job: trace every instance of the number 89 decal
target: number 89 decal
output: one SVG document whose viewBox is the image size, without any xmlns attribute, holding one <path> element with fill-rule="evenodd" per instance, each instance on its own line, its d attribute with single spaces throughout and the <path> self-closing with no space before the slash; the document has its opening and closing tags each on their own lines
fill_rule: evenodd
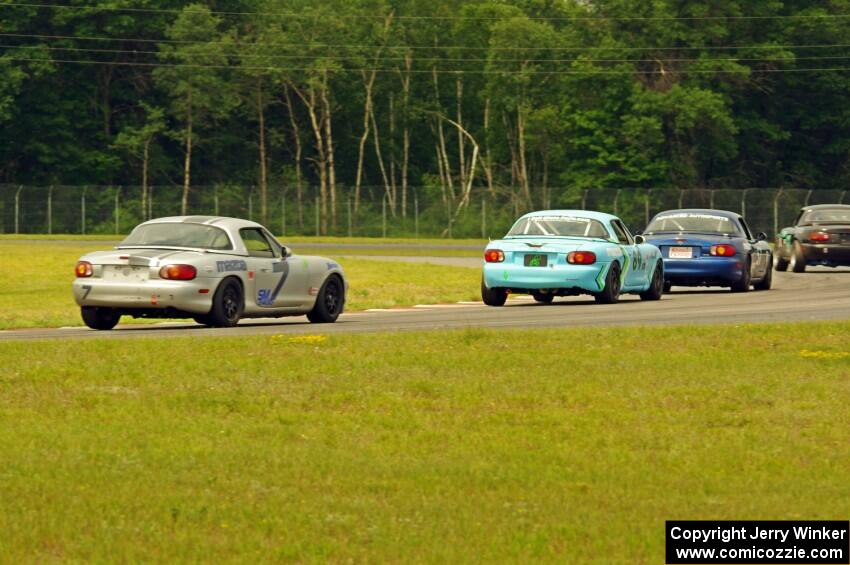
<svg viewBox="0 0 850 565">
<path fill-rule="evenodd" d="M 633 258 L 633 269 L 636 271 L 641 271 L 645 270 L 646 266 L 646 261 L 642 254 L 637 250 L 635 250 Z"/>
</svg>

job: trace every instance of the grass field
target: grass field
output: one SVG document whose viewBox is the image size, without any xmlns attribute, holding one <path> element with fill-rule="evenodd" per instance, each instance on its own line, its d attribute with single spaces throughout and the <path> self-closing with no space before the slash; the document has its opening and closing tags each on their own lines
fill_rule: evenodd
<svg viewBox="0 0 850 565">
<path fill-rule="evenodd" d="M 349 257 L 356 258 L 366 256 L 435 257 L 445 257 L 482 258 L 484 245 L 477 249 L 455 249 L 447 247 L 434 247 L 400 248 L 391 246 L 362 248 L 323 247 L 307 243 L 292 243 L 291 248 L 295 253 L 304 254 L 321 255 L 325 256 L 330 255 L 342 259 Z"/>
<path fill-rule="evenodd" d="M 0 279 L 0 329 L 28 327 L 50 327 L 82 324 L 78 308 L 72 299 L 70 287 L 73 277 L 73 267 L 78 257 L 84 253 L 104 248 L 104 244 L 95 242 L 65 243 L 58 245 L 4 240 L 0 240 L 0 256 L 4 259 L 5 273 Z M 479 299 L 480 269 L 424 264 L 381 262 L 341 257 L 333 253 L 333 249 L 322 249 L 319 253 L 339 260 L 345 270 L 350 286 L 347 309 L 356 310 Z M 124 321 L 133 320 L 125 316 Z"/>
<path fill-rule="evenodd" d="M 10 562 L 92 561 L 573 562 L 663 563 L 664 519 L 846 519 L 850 492 L 847 463 L 850 459 L 850 322 L 750 326 L 493 332 L 481 330 L 380 335 L 4 342 L 0 349 L 0 555 Z"/>
</svg>

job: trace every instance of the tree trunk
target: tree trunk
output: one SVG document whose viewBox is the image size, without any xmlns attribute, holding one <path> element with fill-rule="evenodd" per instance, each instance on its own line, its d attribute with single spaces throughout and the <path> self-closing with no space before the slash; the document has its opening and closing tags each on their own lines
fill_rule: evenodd
<svg viewBox="0 0 850 565">
<path fill-rule="evenodd" d="M 448 207 L 448 199 L 447 195 L 445 175 L 442 154 L 438 143 L 435 147 L 436 152 L 439 176 L 440 180 L 441 198 L 443 202 L 444 206 Z"/>
<path fill-rule="evenodd" d="M 511 180 L 510 184 L 511 190 L 511 196 L 514 203 L 515 210 L 518 210 L 518 201 L 519 197 L 517 191 L 518 177 L 519 179 L 518 153 L 516 145 L 516 138 L 508 113 L 503 111 L 502 117 L 505 128 L 507 142 L 511 155 Z"/>
<path fill-rule="evenodd" d="M 389 137 L 390 142 L 389 151 L 390 167 L 389 174 L 390 188 L 394 205 L 393 212 L 395 215 L 395 206 L 398 202 L 397 197 L 396 166 L 395 153 L 394 149 L 395 145 L 395 112 L 394 95 L 390 91 L 389 100 L 389 126 L 390 130 Z"/>
<path fill-rule="evenodd" d="M 356 171 L 354 197 L 354 213 L 356 217 L 359 210 L 363 169 L 363 165 L 365 154 L 365 145 L 370 132 L 372 97 L 372 89 L 376 76 L 376 70 L 373 68 L 368 79 L 366 77 L 365 72 L 361 75 L 364 82 L 366 97 L 364 104 L 363 131 L 359 141 L 357 168 Z"/>
<path fill-rule="evenodd" d="M 463 122 L 462 117 L 463 80 L 461 72 L 456 75 L 456 107 L 458 130 L 458 159 L 460 175 L 460 184 L 462 188 L 466 184 L 464 136 L 461 131 Z"/>
<path fill-rule="evenodd" d="M 192 134 L 193 126 L 192 103 L 191 91 L 190 91 L 188 100 L 186 130 L 184 169 L 184 180 L 182 197 L 181 202 L 181 215 L 187 215 L 188 207 L 188 201 L 190 186 L 190 174 L 192 150 Z"/>
<path fill-rule="evenodd" d="M 289 93 L 289 88 L 284 86 L 284 94 L 294 138 L 295 146 L 295 162 L 296 184 L 297 218 L 299 229 L 303 231 L 304 227 L 303 206 L 302 171 L 301 172 L 302 151 L 302 147 L 300 135 L 300 129 L 296 120 L 293 107 Z"/>
<path fill-rule="evenodd" d="M 374 131 L 373 140 L 376 156 L 381 174 L 384 184 L 385 194 L 389 204 L 392 214 L 395 215 L 395 201 L 390 191 L 390 186 L 382 155 L 379 138 L 379 132 L 378 130 L 374 112 L 371 113 L 372 129 Z"/>
<path fill-rule="evenodd" d="M 462 125 L 447 118 L 447 121 L 458 129 L 458 135 L 462 135 L 468 138 L 473 147 L 470 163 L 469 171 L 463 173 L 463 177 L 467 179 L 467 183 L 460 187 L 461 191 L 460 201 L 455 208 L 454 217 L 456 219 L 461 211 L 469 204 L 471 191 L 475 175 L 475 171 L 479 153 L 479 145 L 475 139 Z"/>
<path fill-rule="evenodd" d="M 495 196 L 493 173 L 489 140 L 489 125 L 490 103 L 490 99 L 489 97 L 485 99 L 484 116 L 484 133 L 485 137 L 484 141 L 485 147 L 485 157 L 481 160 L 487 184 L 487 189 L 491 196 Z"/>
<path fill-rule="evenodd" d="M 384 29 L 384 37 L 374 56 L 371 72 L 367 80 L 365 72 L 361 70 L 361 74 L 364 84 L 366 98 L 364 102 L 363 131 L 359 141 L 357 166 L 355 182 L 354 201 L 354 212 L 355 218 L 360 208 L 361 190 L 363 171 L 363 164 L 365 156 L 365 145 L 370 133 L 371 114 L 373 113 L 373 100 L 372 96 L 373 88 L 376 77 L 378 64 L 384 49 L 393 17 L 393 13 L 391 13 L 385 18 Z"/>
<path fill-rule="evenodd" d="M 402 213 L 406 218 L 407 205 L 408 183 L 408 173 L 410 142 L 409 117 L 409 108 L 410 86 L 412 63 L 412 54 L 409 50 L 405 55 L 405 73 L 402 77 L 403 103 L 403 149 L 401 171 L 401 185 Z"/>
<path fill-rule="evenodd" d="M 522 103 L 517 105 L 517 142 L 519 165 L 519 178 L 523 196 L 528 207 L 533 208 L 528 177 L 528 172 L 525 142 L 525 118 L 523 110 Z"/>
<path fill-rule="evenodd" d="M 332 109 L 329 100 L 328 91 L 329 91 L 327 71 L 325 71 L 324 76 L 323 87 L 321 91 L 321 96 L 324 109 L 325 142 L 327 153 L 328 185 L 330 196 L 330 201 L 332 225 L 333 230 L 336 231 L 337 225 L 337 211 L 334 158 L 334 148 L 332 130 Z"/>
<path fill-rule="evenodd" d="M 259 180 L 260 196 L 261 222 L 264 226 L 268 224 L 268 193 L 267 170 L 266 155 L 265 132 L 264 111 L 262 91 L 262 79 L 258 79 L 257 90 L 257 105 L 259 132 Z"/>
<path fill-rule="evenodd" d="M 408 184 L 408 168 L 410 144 L 410 135 L 409 128 L 405 125 L 403 132 L 403 156 L 401 177 L 402 187 L 401 189 L 402 193 L 402 207 L 403 215 L 406 216 L 407 206 Z"/>
<path fill-rule="evenodd" d="M 455 196 L 450 162 L 448 156 L 446 145 L 445 136 L 443 128 L 442 117 L 437 117 L 437 128 L 440 152 L 440 156 L 443 161 L 444 174 L 448 192 L 449 201 L 453 201 Z M 435 99 L 438 107 L 440 107 L 439 85 L 436 67 L 432 67 L 432 71 L 435 94 Z"/>
<path fill-rule="evenodd" d="M 302 92 L 293 86 L 293 89 L 302 101 L 307 109 L 311 125 L 315 140 L 316 152 L 317 155 L 314 161 L 319 177 L 320 215 L 320 233 L 323 235 L 327 234 L 328 198 L 327 199 L 328 178 L 326 150 L 323 137 L 323 123 L 324 117 L 320 119 L 317 113 L 317 105 L 315 87 L 309 86 L 306 94 Z"/>
<path fill-rule="evenodd" d="M 142 220 L 145 221 L 149 219 L 148 214 L 148 193 L 149 195 L 148 182 L 149 156 L 150 143 L 151 144 L 153 137 L 151 136 L 146 139 L 144 144 L 143 155 L 142 178 L 142 195 L 141 193 Z"/>
<path fill-rule="evenodd" d="M 100 103 L 102 115 L 104 136 L 108 139 L 112 138 L 111 121 L 112 108 L 111 105 L 111 88 L 114 71 L 115 66 L 110 64 L 104 66 L 98 74 L 100 86 L 101 103 Z"/>
</svg>

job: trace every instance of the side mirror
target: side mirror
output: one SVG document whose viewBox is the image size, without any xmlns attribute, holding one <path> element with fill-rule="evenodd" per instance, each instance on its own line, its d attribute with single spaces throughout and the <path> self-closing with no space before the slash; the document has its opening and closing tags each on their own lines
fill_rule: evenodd
<svg viewBox="0 0 850 565">
<path fill-rule="evenodd" d="M 281 246 L 282 252 L 282 257 L 285 258 L 292 256 L 292 252 L 290 248 L 284 245 Z"/>
<path fill-rule="evenodd" d="M 759 241 L 764 241 L 767 239 L 767 235 L 763 232 L 759 232 L 756 236 L 756 240 Z"/>
<path fill-rule="evenodd" d="M 644 244 L 646 241 L 645 237 L 642 235 L 635 235 L 634 238 L 636 244 Z"/>
</svg>

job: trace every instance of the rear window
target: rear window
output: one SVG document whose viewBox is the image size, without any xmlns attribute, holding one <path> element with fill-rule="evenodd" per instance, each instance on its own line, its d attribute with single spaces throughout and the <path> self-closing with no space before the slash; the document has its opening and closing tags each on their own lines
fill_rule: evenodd
<svg viewBox="0 0 850 565">
<path fill-rule="evenodd" d="M 147 224 L 137 227 L 118 247 L 184 247 L 217 250 L 232 250 L 232 244 L 225 231 L 216 227 L 206 225 L 187 223 L 162 223 Z"/>
<path fill-rule="evenodd" d="M 610 235 L 601 222 L 590 218 L 567 216 L 534 216 L 520 219 L 511 229 L 505 237 L 540 236 L 553 236 L 599 238 L 608 239 Z"/>
<path fill-rule="evenodd" d="M 647 227 L 645 233 L 650 234 L 660 232 L 686 232 L 728 234 L 740 234 L 740 229 L 730 217 L 705 213 L 673 213 L 656 216 Z"/>
<path fill-rule="evenodd" d="M 819 223 L 850 223 L 850 209 L 821 209 L 819 210 L 814 210 L 807 213 L 802 217 L 801 222 L 810 224 Z"/>
</svg>

